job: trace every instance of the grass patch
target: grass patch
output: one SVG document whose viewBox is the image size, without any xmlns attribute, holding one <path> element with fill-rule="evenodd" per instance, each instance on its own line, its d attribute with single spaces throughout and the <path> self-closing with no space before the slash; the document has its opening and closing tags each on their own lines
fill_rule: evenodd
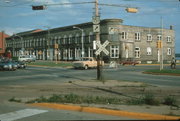
<svg viewBox="0 0 180 121">
<path fill-rule="evenodd" d="M 37 62 L 29 63 L 28 64 L 28 65 L 32 65 L 43 66 L 56 67 L 66 67 L 74 65 L 71 63 L 63 62 L 59 62 L 57 63 L 53 61 L 54 62 L 41 62 L 35 61 Z"/>
<path fill-rule="evenodd" d="M 139 98 L 135 99 L 128 100 L 128 104 L 137 105 L 147 104 L 148 105 L 159 105 L 160 104 L 160 100 L 159 102 L 155 97 L 154 94 L 150 93 L 148 93 L 144 95 Z"/>
<path fill-rule="evenodd" d="M 106 97 L 94 96 L 81 96 L 71 93 L 72 94 L 60 95 L 55 95 L 55 94 L 50 97 L 46 98 L 48 97 L 41 96 L 41 97 L 34 100 L 31 100 L 26 103 L 39 103 L 43 102 L 54 103 L 68 103 L 79 104 L 83 103 L 94 104 L 92 103 L 97 104 L 121 104 L 121 100 L 118 98 L 110 98 Z"/>
<path fill-rule="evenodd" d="M 13 97 L 8 100 L 11 102 L 16 102 L 21 103 L 22 101 L 21 100 L 14 97 Z"/>
<path fill-rule="evenodd" d="M 157 74 L 161 74 L 164 75 L 162 74 L 169 75 L 180 75 L 180 70 L 176 69 L 167 69 L 161 70 L 158 69 L 154 70 L 147 70 L 144 72 L 143 73 Z"/>
<path fill-rule="evenodd" d="M 175 97 L 173 96 L 168 96 L 164 98 L 164 100 L 163 104 L 172 106 L 176 105 L 177 101 Z"/>
</svg>

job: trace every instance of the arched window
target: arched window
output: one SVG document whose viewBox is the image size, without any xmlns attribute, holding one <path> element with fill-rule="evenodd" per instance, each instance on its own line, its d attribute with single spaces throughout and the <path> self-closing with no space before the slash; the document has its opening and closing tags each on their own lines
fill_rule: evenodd
<svg viewBox="0 0 180 121">
<path fill-rule="evenodd" d="M 58 44 L 62 44 L 61 43 L 60 40 L 61 42 L 61 37 L 59 35 L 58 40 Z"/>
<path fill-rule="evenodd" d="M 67 43 L 72 44 L 72 35 L 69 35 L 69 42 Z"/>
<path fill-rule="evenodd" d="M 75 41 L 75 43 L 78 43 L 80 39 L 80 38 L 79 34 L 76 34 Z"/>
<path fill-rule="evenodd" d="M 62 44 L 66 44 L 67 38 L 67 36 L 65 34 L 63 40 Z"/>
</svg>

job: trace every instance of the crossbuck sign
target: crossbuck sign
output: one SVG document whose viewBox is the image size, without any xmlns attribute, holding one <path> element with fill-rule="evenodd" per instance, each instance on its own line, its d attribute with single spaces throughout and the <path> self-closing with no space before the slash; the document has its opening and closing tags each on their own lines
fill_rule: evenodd
<svg viewBox="0 0 180 121">
<path fill-rule="evenodd" d="M 97 55 L 101 55 L 99 54 L 103 51 L 107 56 L 109 53 L 109 52 L 110 51 L 106 50 L 106 47 L 109 43 L 109 41 L 107 40 L 101 45 L 100 41 L 97 41 L 96 44 L 97 45 L 99 49 L 94 53 Z"/>
</svg>

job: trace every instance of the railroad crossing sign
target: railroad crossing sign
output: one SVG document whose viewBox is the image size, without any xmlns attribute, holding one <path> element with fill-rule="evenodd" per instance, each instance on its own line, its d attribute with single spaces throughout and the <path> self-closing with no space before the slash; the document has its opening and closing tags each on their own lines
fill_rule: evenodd
<svg viewBox="0 0 180 121">
<path fill-rule="evenodd" d="M 106 50 L 106 47 L 109 43 L 109 41 L 107 40 L 101 45 L 100 41 L 97 41 L 96 44 L 99 48 L 95 53 L 97 55 L 101 55 L 99 54 L 103 51 L 107 56 L 109 53 L 109 52 L 110 51 Z"/>
</svg>

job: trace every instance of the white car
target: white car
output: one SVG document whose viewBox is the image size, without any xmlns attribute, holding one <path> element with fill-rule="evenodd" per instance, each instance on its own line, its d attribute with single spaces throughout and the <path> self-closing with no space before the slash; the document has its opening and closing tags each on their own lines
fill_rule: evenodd
<svg viewBox="0 0 180 121">
<path fill-rule="evenodd" d="M 34 55 L 21 55 L 18 57 L 18 61 L 29 62 L 35 62 L 36 58 Z"/>
</svg>

